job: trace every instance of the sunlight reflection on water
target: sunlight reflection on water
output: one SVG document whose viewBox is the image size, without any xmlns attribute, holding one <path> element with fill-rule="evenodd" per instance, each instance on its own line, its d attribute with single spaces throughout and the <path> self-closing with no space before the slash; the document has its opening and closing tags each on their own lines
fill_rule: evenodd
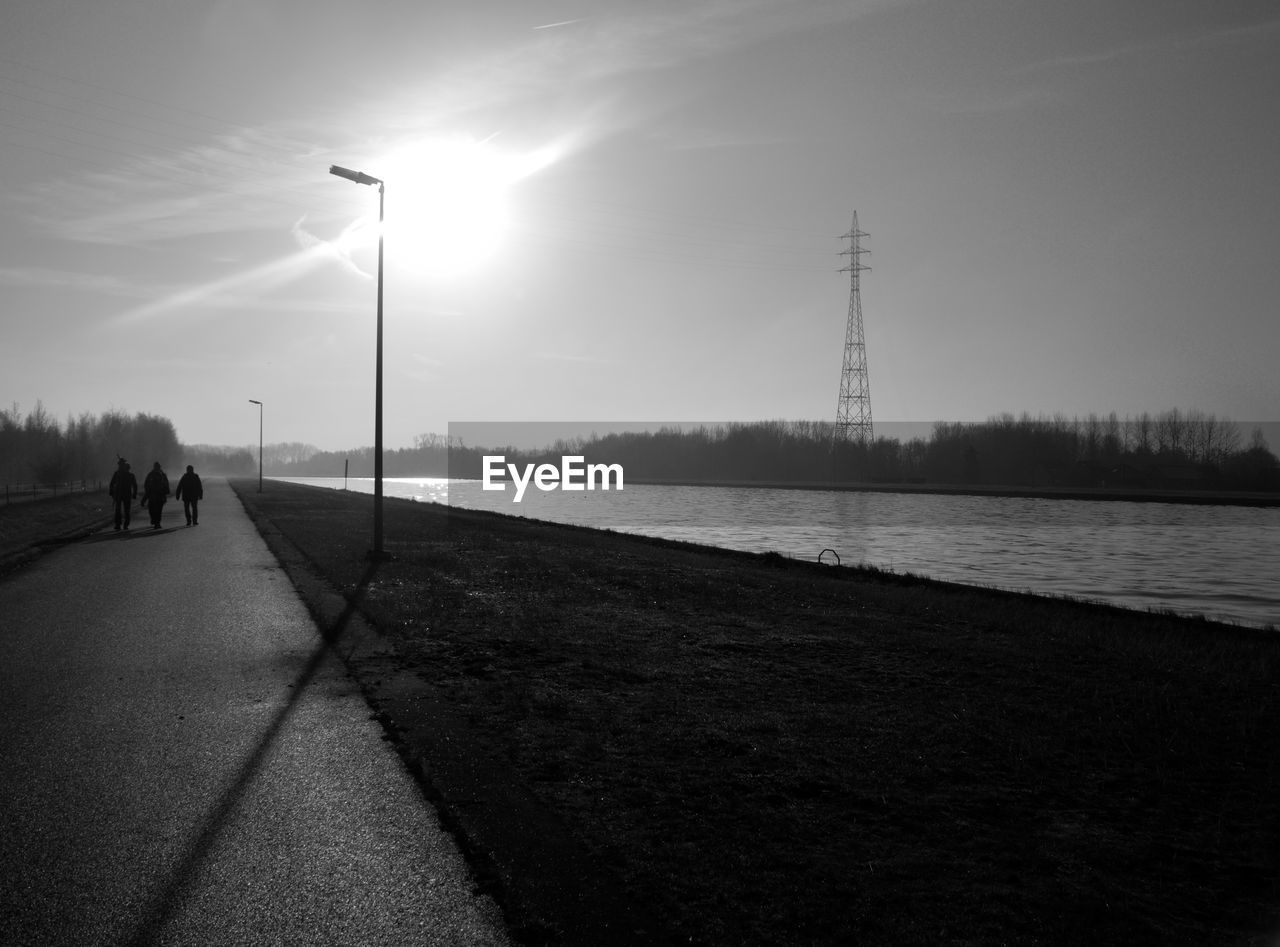
<svg viewBox="0 0 1280 947">
<path fill-rule="evenodd" d="M 479 481 L 384 479 L 384 494 L 757 552 L 772 551 L 814 561 L 825 547 L 837 551 L 843 564 L 864 564 L 951 581 L 1110 602 L 1134 608 L 1166 609 L 1254 626 L 1280 625 L 1280 509 L 1229 506 L 748 488 L 630 485 L 623 491 L 564 492 L 529 489 L 519 505 L 512 502 L 513 492 L 483 491 Z M 343 479 L 287 478 L 340 489 Z M 351 479 L 347 488 L 372 493 L 370 479 Z"/>
</svg>

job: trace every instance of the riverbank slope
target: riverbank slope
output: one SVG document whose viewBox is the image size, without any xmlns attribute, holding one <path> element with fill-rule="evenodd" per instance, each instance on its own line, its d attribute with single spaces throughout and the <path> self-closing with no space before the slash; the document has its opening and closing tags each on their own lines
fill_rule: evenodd
<svg viewBox="0 0 1280 947">
<path fill-rule="evenodd" d="M 1265 632 L 679 544 L 387 499 L 385 562 L 366 560 L 372 505 L 370 496 L 273 482 L 262 495 L 247 481 L 233 485 L 270 544 L 297 576 L 325 628 L 362 614 L 387 646 L 355 668 L 374 704 L 528 942 L 587 943 L 604 928 L 615 942 L 933 944 L 1240 943 L 1276 933 L 1280 920 L 1280 761 L 1280 638 Z"/>
</svg>

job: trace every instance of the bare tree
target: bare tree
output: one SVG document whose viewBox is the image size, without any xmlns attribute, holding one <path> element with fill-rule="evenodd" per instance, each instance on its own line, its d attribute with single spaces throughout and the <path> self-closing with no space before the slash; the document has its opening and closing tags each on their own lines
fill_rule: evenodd
<svg viewBox="0 0 1280 947">
<path fill-rule="evenodd" d="M 1144 412 L 1135 419 L 1127 419 L 1125 426 L 1126 432 L 1125 445 L 1128 452 L 1140 455 L 1146 455 L 1151 453 L 1153 448 L 1153 421 L 1149 412 Z"/>
<path fill-rule="evenodd" d="M 1154 427 L 1156 453 L 1186 456 L 1187 426 L 1185 417 L 1179 409 L 1174 408 L 1157 416 Z"/>
<path fill-rule="evenodd" d="M 1102 449 L 1104 456 L 1113 461 L 1121 456 L 1124 451 L 1124 438 L 1121 424 L 1115 411 L 1111 411 L 1103 424 L 1102 441 Z"/>
<path fill-rule="evenodd" d="M 1241 435 L 1238 425 L 1226 418 L 1219 419 L 1213 413 L 1201 419 L 1199 450 L 1201 462 L 1219 465 L 1231 454 L 1239 450 Z"/>
</svg>

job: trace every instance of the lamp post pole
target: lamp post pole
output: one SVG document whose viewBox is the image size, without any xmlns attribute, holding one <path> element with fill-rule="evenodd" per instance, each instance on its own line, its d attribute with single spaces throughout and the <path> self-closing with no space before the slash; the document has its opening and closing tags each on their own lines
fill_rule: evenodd
<svg viewBox="0 0 1280 947">
<path fill-rule="evenodd" d="M 383 231 L 385 182 L 364 173 L 333 165 L 329 172 L 359 184 L 378 186 L 379 202 L 376 325 L 374 466 L 374 512 L 373 547 L 369 557 L 377 560 L 383 557 L 383 333 Z"/>
<path fill-rule="evenodd" d="M 263 402 L 253 399 L 249 399 L 250 403 L 253 403 L 259 406 L 260 420 L 259 460 L 259 483 L 258 492 L 262 493 L 263 476 Z"/>
</svg>

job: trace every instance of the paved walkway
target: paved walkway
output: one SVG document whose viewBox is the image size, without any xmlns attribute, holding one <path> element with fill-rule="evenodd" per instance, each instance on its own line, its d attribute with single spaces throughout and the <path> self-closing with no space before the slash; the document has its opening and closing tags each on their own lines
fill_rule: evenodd
<svg viewBox="0 0 1280 947">
<path fill-rule="evenodd" d="M 186 527 L 180 502 L 166 504 L 162 530 L 151 530 L 140 510 L 129 533 L 107 531 L 43 557 L 0 583 L 0 942 L 14 944 L 425 944 L 506 945 L 499 913 L 489 899 L 476 896 L 466 866 L 335 657 L 327 650 L 303 606 L 226 483 L 209 481 L 198 527 Z"/>
</svg>

